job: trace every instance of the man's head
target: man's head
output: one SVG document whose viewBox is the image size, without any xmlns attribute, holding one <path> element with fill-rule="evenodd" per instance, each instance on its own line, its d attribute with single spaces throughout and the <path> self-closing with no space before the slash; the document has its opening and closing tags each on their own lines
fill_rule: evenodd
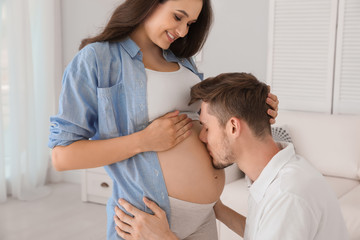
<svg viewBox="0 0 360 240">
<path fill-rule="evenodd" d="M 244 124 L 252 136 L 260 141 L 266 137 L 271 135 L 271 130 L 269 121 L 270 117 L 267 115 L 267 111 L 270 107 L 266 104 L 266 100 L 269 90 L 266 84 L 257 80 L 253 75 L 245 73 L 224 73 L 215 77 L 209 78 L 193 86 L 191 90 L 191 99 L 189 104 L 202 100 L 200 120 L 203 125 L 203 128 L 200 134 L 200 138 L 207 146 L 209 152 L 213 159 L 213 164 L 215 168 L 223 168 L 230 165 L 235 162 L 235 156 L 232 145 L 235 139 L 239 134 L 244 132 Z"/>
</svg>

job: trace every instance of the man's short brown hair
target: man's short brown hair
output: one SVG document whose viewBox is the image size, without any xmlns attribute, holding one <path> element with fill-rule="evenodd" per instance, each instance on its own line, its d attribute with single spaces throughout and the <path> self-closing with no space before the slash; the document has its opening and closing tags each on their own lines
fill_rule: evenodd
<svg viewBox="0 0 360 240">
<path fill-rule="evenodd" d="M 271 133 L 270 122 L 269 124 L 270 117 L 267 113 L 267 111 L 270 107 L 266 103 L 266 99 L 268 95 L 269 89 L 267 85 L 259 80 L 251 74 L 247 73 L 224 73 L 214 77 L 210 77 L 195 85 L 191 89 L 191 98 L 189 105 L 199 100 L 201 100 L 209 104 L 209 114 L 215 115 L 223 127 L 231 117 L 235 117 L 245 121 L 256 136 L 260 138 Z"/>
</svg>

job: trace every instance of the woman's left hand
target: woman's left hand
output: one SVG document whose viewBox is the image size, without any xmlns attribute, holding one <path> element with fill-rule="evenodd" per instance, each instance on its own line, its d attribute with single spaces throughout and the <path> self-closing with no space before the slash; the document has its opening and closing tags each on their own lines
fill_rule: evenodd
<svg viewBox="0 0 360 240">
<path fill-rule="evenodd" d="M 273 109 L 268 109 L 267 113 L 270 117 L 271 115 L 270 124 L 274 124 L 276 122 L 275 118 L 277 117 L 278 113 L 278 109 L 279 101 L 277 96 L 271 93 L 269 93 L 267 98 L 266 101 L 266 103 Z"/>
</svg>

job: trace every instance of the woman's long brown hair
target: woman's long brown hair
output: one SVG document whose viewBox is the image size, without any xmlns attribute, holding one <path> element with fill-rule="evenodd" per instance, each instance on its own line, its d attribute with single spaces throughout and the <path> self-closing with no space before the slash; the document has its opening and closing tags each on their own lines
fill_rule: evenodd
<svg viewBox="0 0 360 240">
<path fill-rule="evenodd" d="M 108 41 L 109 42 L 115 42 L 120 41 L 129 36 L 136 27 L 145 20 L 145 19 L 158 5 L 171 0 L 126 0 L 125 2 L 116 8 L 103 31 L 99 34 L 93 37 L 83 39 L 79 48 L 80 50 L 87 45 L 91 43 Z M 193 56 L 203 47 L 208 35 L 212 21 L 212 10 L 210 0 L 203 0 L 203 6 L 196 22 L 191 25 L 188 33 L 184 38 L 180 38 L 170 45 L 170 49 L 177 57 L 186 58 Z"/>
</svg>

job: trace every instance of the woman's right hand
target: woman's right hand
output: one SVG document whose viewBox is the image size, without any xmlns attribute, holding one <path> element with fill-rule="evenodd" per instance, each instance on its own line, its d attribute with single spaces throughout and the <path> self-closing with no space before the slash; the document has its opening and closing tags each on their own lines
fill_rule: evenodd
<svg viewBox="0 0 360 240">
<path fill-rule="evenodd" d="M 192 120 L 185 114 L 179 115 L 179 111 L 175 111 L 166 114 L 163 116 L 155 120 L 147 127 L 142 131 L 142 139 L 144 142 L 144 151 L 154 151 L 156 152 L 165 151 L 175 146 L 181 142 L 185 139 L 191 135 Z"/>
</svg>

